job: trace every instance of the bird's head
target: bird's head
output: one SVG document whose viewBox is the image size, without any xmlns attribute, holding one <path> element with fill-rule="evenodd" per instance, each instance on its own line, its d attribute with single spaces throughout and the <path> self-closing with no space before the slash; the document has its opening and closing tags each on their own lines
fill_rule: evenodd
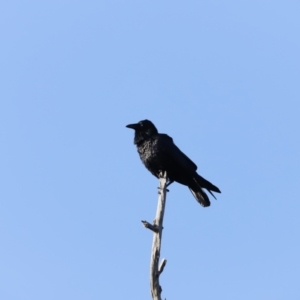
<svg viewBox="0 0 300 300">
<path fill-rule="evenodd" d="M 139 122 L 134 124 L 130 124 L 125 127 L 133 129 L 135 130 L 134 144 L 137 144 L 147 139 L 152 136 L 156 135 L 158 132 L 156 128 L 152 122 L 148 120 L 143 120 Z"/>
</svg>

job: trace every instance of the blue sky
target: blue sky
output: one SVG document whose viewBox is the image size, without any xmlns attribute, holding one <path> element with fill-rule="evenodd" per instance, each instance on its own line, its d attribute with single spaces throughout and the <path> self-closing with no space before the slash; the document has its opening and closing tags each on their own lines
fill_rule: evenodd
<svg viewBox="0 0 300 300">
<path fill-rule="evenodd" d="M 168 194 L 164 226 L 162 256 L 169 260 L 160 280 L 166 299 L 191 299 L 266 300 L 299 299 L 300 254 L 299 228 L 300 138 L 299 130 L 300 90 L 300 26 L 299 1 L 61 1 L 8 1 L 1 3 L 0 18 L 1 45 L 0 50 L 0 122 L 1 154 L 0 225 L 1 236 L 0 259 L 0 296 L 4 300 L 150 299 L 149 282 L 149 265 L 152 234 L 141 226 L 140 220 L 153 220 L 156 211 L 158 181 L 142 166 L 133 143 L 133 132 L 124 126 L 146 118 L 153 121 L 161 132 L 168 133 L 179 147 L 198 165 L 199 173 L 219 187 L 222 192 L 208 209 L 200 207 L 187 188 L 173 183 Z"/>
</svg>

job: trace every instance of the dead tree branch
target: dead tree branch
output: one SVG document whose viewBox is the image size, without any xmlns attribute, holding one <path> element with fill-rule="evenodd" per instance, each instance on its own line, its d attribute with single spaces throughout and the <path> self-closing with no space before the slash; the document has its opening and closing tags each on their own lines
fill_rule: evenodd
<svg viewBox="0 0 300 300">
<path fill-rule="evenodd" d="M 150 287 L 153 300 L 162 300 L 161 295 L 162 289 L 159 283 L 159 277 L 163 271 L 167 261 L 166 259 L 163 259 L 159 266 L 159 264 L 161 245 L 163 225 L 163 221 L 166 201 L 166 197 L 167 189 L 166 190 L 167 182 L 167 174 L 166 172 L 163 174 L 161 174 L 160 181 L 158 203 L 157 208 L 156 215 L 155 219 L 152 224 L 146 221 L 142 221 L 143 225 L 147 228 L 153 231 L 153 239 L 151 256 L 150 269 Z"/>
</svg>

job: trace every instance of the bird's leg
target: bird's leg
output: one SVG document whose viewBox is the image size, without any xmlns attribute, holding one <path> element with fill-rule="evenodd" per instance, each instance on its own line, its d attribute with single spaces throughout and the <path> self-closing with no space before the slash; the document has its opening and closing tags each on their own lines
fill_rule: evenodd
<svg viewBox="0 0 300 300">
<path fill-rule="evenodd" d="M 160 178 L 164 176 L 164 172 L 162 171 L 160 171 L 158 175 L 158 178 Z M 169 177 L 168 179 L 167 177 L 167 182 L 166 187 L 167 187 L 174 181 L 170 181 Z M 167 192 L 170 192 L 168 191 L 170 190 L 166 189 Z M 158 194 L 160 194 L 160 191 L 158 191 Z M 160 187 L 157 188 L 160 190 Z"/>
<path fill-rule="evenodd" d="M 159 171 L 158 176 L 156 177 L 161 178 L 164 176 L 164 171 L 160 170 L 162 171 Z M 168 178 L 167 177 L 167 182 L 166 187 L 168 187 L 173 181 L 174 183 L 174 180 L 172 181 Z M 166 189 L 167 192 L 170 192 L 168 191 L 170 190 Z M 158 191 L 158 194 L 160 194 L 160 191 Z M 157 188 L 160 190 L 160 187 Z"/>
</svg>

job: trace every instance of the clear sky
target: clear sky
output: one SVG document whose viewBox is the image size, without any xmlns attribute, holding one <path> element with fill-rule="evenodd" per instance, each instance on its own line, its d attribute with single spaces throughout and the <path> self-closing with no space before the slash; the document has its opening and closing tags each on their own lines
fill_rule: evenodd
<svg viewBox="0 0 300 300">
<path fill-rule="evenodd" d="M 300 1 L 255 0 L 247 1 L 143 1 L 78 1 L 3 1 L 0 10 L 0 81 L 0 158 L 1 165 L 0 214 L 0 297 L 4 300 L 87 300 L 151 299 L 149 288 L 149 267 L 152 233 L 142 227 L 140 220 L 152 221 L 156 210 L 158 181 L 143 167 L 133 144 L 133 132 L 124 126 L 146 118 L 153 121 L 160 132 L 170 134 L 175 142 L 198 166 L 199 173 L 219 187 L 222 192 L 209 208 L 202 209 L 185 186 L 173 183 L 168 194 L 163 236 L 162 256 L 169 261 L 160 279 L 166 299 L 287 300 L 300 299 L 300 217 L 299 185 L 300 181 L 300 17 Z"/>
</svg>

